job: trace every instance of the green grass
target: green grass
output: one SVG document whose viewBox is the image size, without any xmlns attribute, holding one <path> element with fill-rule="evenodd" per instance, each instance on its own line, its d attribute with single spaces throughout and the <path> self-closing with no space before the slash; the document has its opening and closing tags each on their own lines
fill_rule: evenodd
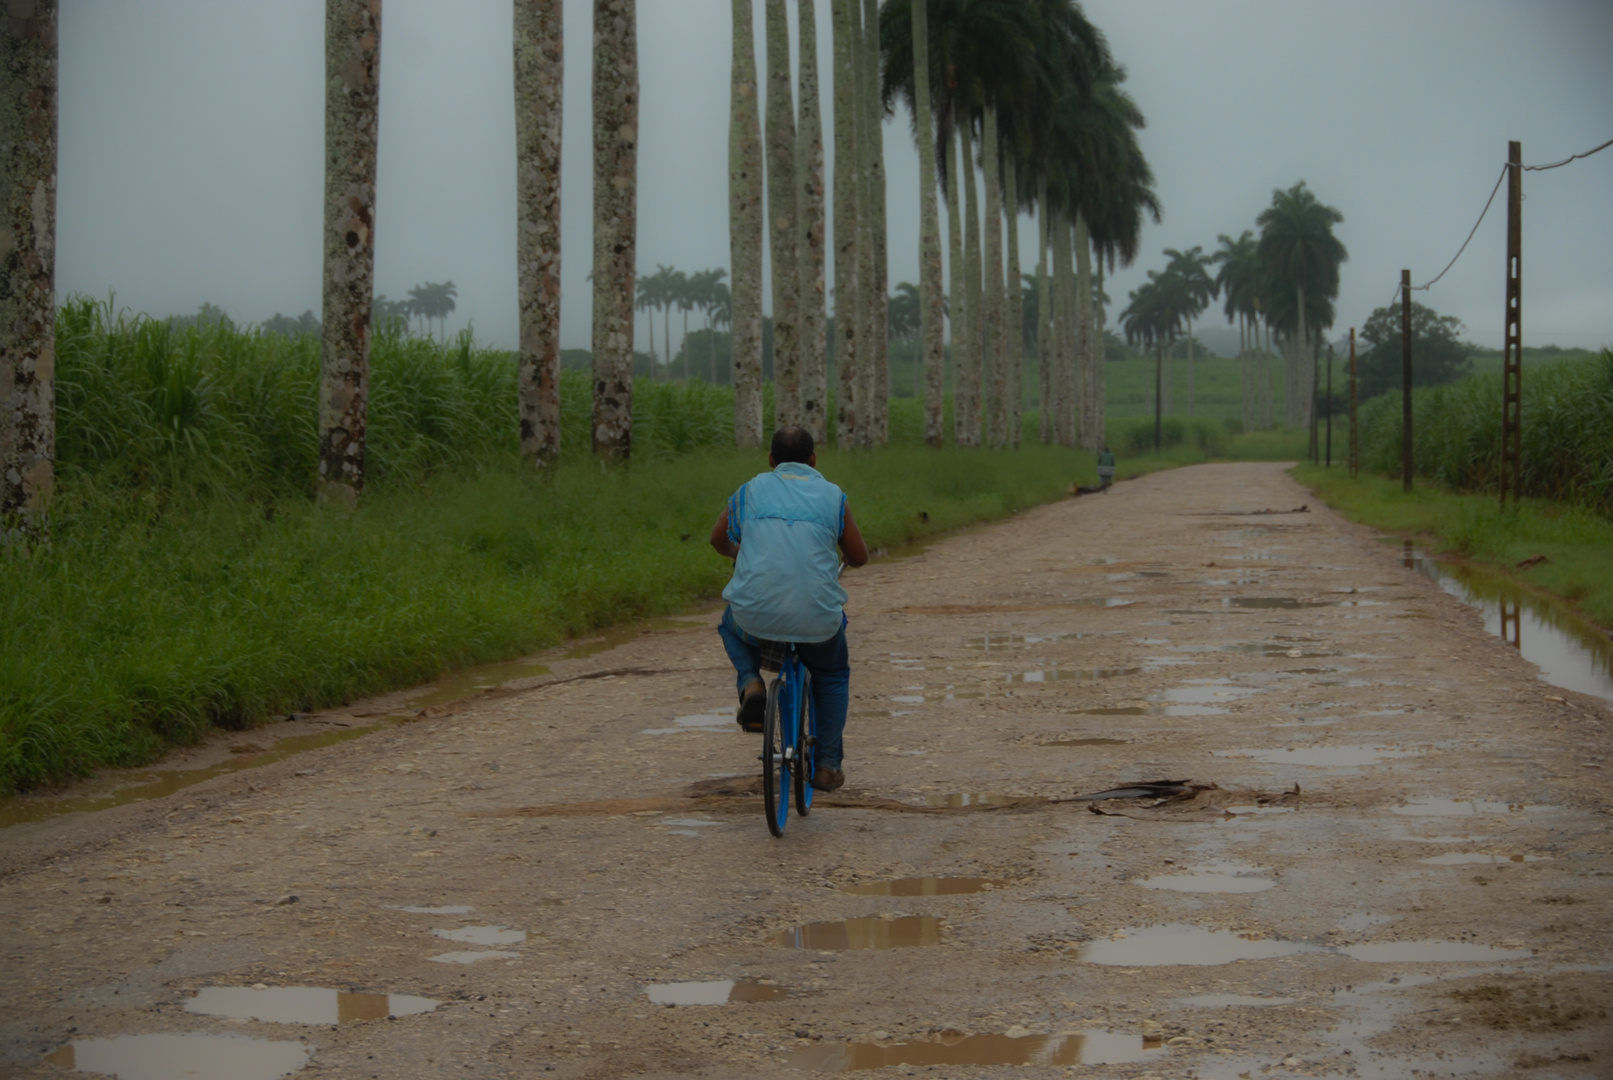
<svg viewBox="0 0 1613 1080">
<path fill-rule="evenodd" d="M 282 712 L 322 707 L 427 680 L 458 667 L 516 655 L 623 619 L 673 612 L 720 593 L 730 566 L 705 543 L 712 523 L 732 489 L 766 464 L 756 453 L 697 452 L 604 475 L 588 460 L 564 464 L 549 481 L 531 476 L 510 459 L 375 485 L 356 514 L 322 512 L 300 494 L 241 498 L 208 487 L 137 487 L 78 476 L 61 493 L 54 549 L 6 559 L 0 607 L 0 791 L 32 787 L 106 766 L 149 761 L 169 745 L 194 742 L 213 726 L 246 727 Z M 872 454 L 824 454 L 820 466 L 847 491 L 871 545 L 891 545 L 1058 498 L 1073 478 L 1094 482 L 1089 456 L 1035 445 L 1009 454 L 899 447 Z"/>
<path fill-rule="evenodd" d="M 1568 600 L 1591 621 L 1610 629 L 1613 624 L 1613 521 L 1589 509 L 1546 499 L 1528 499 L 1502 514 L 1496 495 L 1455 493 L 1420 481 L 1411 493 L 1404 492 L 1400 481 L 1365 475 L 1351 481 L 1345 468 L 1301 465 L 1294 470 L 1297 479 L 1351 519 L 1397 536 L 1422 538 L 1430 549 L 1489 566 L 1527 585 Z M 1516 564 L 1539 553 L 1548 560 L 1527 570 L 1517 570 Z"/>
</svg>

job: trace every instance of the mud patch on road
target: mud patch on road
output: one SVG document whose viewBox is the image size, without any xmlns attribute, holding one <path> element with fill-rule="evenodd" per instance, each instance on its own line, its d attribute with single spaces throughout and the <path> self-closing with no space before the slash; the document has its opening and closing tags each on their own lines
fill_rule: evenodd
<svg viewBox="0 0 1613 1080">
<path fill-rule="evenodd" d="M 933 916 L 868 917 L 811 923 L 781 931 L 773 937 L 775 944 L 792 949 L 827 950 L 877 950 L 938 945 L 942 939 L 942 922 Z"/>
<path fill-rule="evenodd" d="M 943 1034 L 933 1041 L 892 1043 L 872 1042 L 831 1044 L 792 1050 L 785 1062 L 798 1069 L 841 1072 L 877 1069 L 893 1066 L 1071 1066 L 1083 1064 L 1114 1064 L 1147 1060 L 1164 1054 L 1161 1039 L 1107 1032 L 1084 1032 L 1058 1035 L 1018 1034 Z"/>
<path fill-rule="evenodd" d="M 1000 888 L 1007 883 L 1003 880 L 980 877 L 941 877 L 927 876 L 872 882 L 844 887 L 842 891 L 856 895 L 889 896 L 901 897 L 973 894 Z"/>
<path fill-rule="evenodd" d="M 271 987 L 260 983 L 254 986 L 227 986 L 205 987 L 184 1003 L 188 1013 L 264 1022 L 324 1026 L 344 1024 L 364 1020 L 380 1020 L 431 1012 L 440 1005 L 440 1001 L 411 995 L 349 992 L 323 987 L 289 986 Z"/>
</svg>

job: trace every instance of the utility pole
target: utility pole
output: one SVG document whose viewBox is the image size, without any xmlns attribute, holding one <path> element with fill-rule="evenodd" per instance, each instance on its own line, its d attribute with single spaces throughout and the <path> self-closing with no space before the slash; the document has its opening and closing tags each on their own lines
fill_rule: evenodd
<svg viewBox="0 0 1613 1080">
<path fill-rule="evenodd" d="M 1326 395 L 1327 409 L 1326 434 L 1326 467 L 1331 468 L 1332 417 L 1333 409 L 1333 392 L 1332 385 L 1334 361 L 1334 352 L 1333 345 L 1329 341 L 1328 346 L 1329 360 L 1326 383 L 1327 387 Z"/>
<path fill-rule="evenodd" d="M 1510 487 L 1515 506 L 1521 495 L 1521 142 L 1509 141 L 1506 294 L 1505 298 L 1502 451 L 1500 482 L 1500 504 L 1504 511 Z"/>
<path fill-rule="evenodd" d="M 1411 275 L 1409 269 L 1403 269 L 1401 280 L 1402 320 L 1403 443 L 1402 450 L 1403 491 L 1408 492 L 1412 491 L 1413 453 L 1413 418 L 1412 397 L 1413 375 L 1412 369 L 1411 290 Z"/>
<path fill-rule="evenodd" d="M 1348 460 L 1349 474 L 1352 479 L 1357 477 L 1359 469 L 1359 451 L 1357 409 L 1358 405 L 1357 388 L 1356 328 L 1352 327 L 1350 331 L 1349 384 L 1349 445 Z"/>
</svg>

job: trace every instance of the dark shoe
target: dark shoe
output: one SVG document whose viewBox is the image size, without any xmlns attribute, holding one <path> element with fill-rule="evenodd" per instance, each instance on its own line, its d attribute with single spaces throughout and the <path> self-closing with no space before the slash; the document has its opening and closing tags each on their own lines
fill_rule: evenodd
<svg viewBox="0 0 1613 1080">
<path fill-rule="evenodd" d="M 741 696 L 741 701 L 735 719 L 744 731 L 750 733 L 760 733 L 763 729 L 767 694 L 765 686 L 760 679 L 754 679 L 745 688 Z"/>
<path fill-rule="evenodd" d="M 845 783 L 845 775 L 841 769 L 820 764 L 815 770 L 810 782 L 814 789 L 823 792 L 832 792 L 840 788 Z"/>
</svg>

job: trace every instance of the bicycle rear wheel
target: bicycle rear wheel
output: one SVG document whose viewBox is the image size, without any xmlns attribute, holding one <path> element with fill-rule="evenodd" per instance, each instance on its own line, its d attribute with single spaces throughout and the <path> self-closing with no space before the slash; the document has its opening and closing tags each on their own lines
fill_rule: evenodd
<svg viewBox="0 0 1613 1080">
<path fill-rule="evenodd" d="M 814 789 L 809 784 L 815 768 L 815 708 L 811 694 L 811 678 L 804 665 L 797 662 L 796 671 L 798 675 L 794 697 L 796 704 L 796 736 L 794 760 L 793 787 L 797 814 L 804 817 L 809 814 Z"/>
<path fill-rule="evenodd" d="M 762 767 L 762 785 L 764 800 L 764 811 L 770 832 L 776 837 L 781 837 L 788 819 L 790 774 L 786 749 L 789 745 L 781 710 L 781 693 L 786 690 L 780 678 L 775 677 L 769 682 L 763 730 Z"/>
</svg>

